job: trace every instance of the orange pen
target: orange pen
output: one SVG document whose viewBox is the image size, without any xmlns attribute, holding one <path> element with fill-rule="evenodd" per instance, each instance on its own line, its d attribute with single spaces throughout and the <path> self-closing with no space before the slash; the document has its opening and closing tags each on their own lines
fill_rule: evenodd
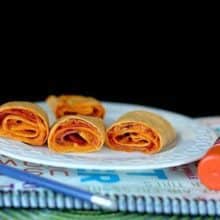
<svg viewBox="0 0 220 220">
<path fill-rule="evenodd" d="M 198 177 L 203 184 L 208 188 L 212 190 L 220 190 L 220 137 L 219 137 L 212 147 L 211 147 L 205 155 L 200 161 L 199 163 L 197 173 L 198 171 Z"/>
</svg>

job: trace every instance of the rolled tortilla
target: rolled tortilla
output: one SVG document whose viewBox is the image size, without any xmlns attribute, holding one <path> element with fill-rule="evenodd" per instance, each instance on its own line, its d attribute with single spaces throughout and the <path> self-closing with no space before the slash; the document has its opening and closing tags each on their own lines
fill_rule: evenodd
<svg viewBox="0 0 220 220">
<path fill-rule="evenodd" d="M 47 115 L 41 107 L 35 104 L 28 102 L 24 102 L 16 101 L 14 102 L 9 102 L 4 104 L 0 106 L 0 136 L 9 138 L 27 143 L 33 145 L 42 145 L 46 142 L 49 132 L 49 124 Z"/>
<path fill-rule="evenodd" d="M 90 97 L 79 96 L 69 95 L 62 95 L 57 97 L 52 95 L 51 95 L 46 100 L 48 104 L 56 116 L 58 118 L 59 118 L 65 115 L 79 115 L 92 116 L 97 117 L 104 118 L 105 113 L 105 109 L 104 108 L 100 102 L 94 98 Z"/>
<path fill-rule="evenodd" d="M 132 112 L 129 112 L 122 116 L 106 130 L 106 142 L 108 147 L 115 150 L 130 152 L 133 151 L 139 151 L 147 154 L 151 154 L 156 153 L 162 150 L 166 146 L 172 142 L 173 142 L 176 136 L 176 132 L 169 122 L 160 116 L 154 113 L 142 111 L 136 111 Z"/>
<path fill-rule="evenodd" d="M 82 153 L 83 152 L 92 152 L 99 151 L 102 147 L 104 143 L 105 137 L 105 129 L 103 123 L 103 121 L 99 118 L 87 116 L 75 116 L 71 115 L 69 116 L 65 116 L 59 119 L 51 128 L 48 140 L 48 145 L 50 149 L 54 151 L 59 153 L 74 152 Z"/>
</svg>

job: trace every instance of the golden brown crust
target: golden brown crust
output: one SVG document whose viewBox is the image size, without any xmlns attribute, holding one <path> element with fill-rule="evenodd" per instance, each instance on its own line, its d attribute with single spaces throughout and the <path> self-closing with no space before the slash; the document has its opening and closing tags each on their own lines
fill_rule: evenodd
<svg viewBox="0 0 220 220">
<path fill-rule="evenodd" d="M 66 115 L 79 115 L 92 116 L 97 117 L 104 118 L 105 112 L 105 110 L 102 104 L 97 100 L 95 98 L 82 96 L 72 95 L 64 95 L 58 96 L 50 95 L 46 100 L 47 103 L 50 107 L 56 116 L 58 118 L 59 118 Z"/>
<path fill-rule="evenodd" d="M 102 147 L 104 143 L 105 139 L 105 129 L 103 123 L 101 119 L 95 117 L 85 116 L 76 116 L 70 115 L 68 116 L 64 116 L 57 121 L 52 127 L 48 139 L 48 145 L 50 149 L 59 153 L 70 152 L 79 152 L 77 153 L 99 151 Z"/>
<path fill-rule="evenodd" d="M 120 117 L 120 118 L 107 129 L 106 134 L 106 145 L 115 150 L 128 151 L 139 151 L 150 154 L 155 153 L 161 151 L 164 147 L 173 142 L 176 136 L 176 132 L 170 123 L 162 117 L 156 114 L 151 112 L 139 111 L 135 111 L 133 112 L 129 112 Z"/>
<path fill-rule="evenodd" d="M 46 142 L 49 132 L 49 121 L 47 115 L 41 107 L 37 105 L 30 102 L 15 101 L 9 102 L 4 104 L 0 106 L 0 136 L 6 137 L 27 143 L 33 145 L 42 145 Z"/>
</svg>

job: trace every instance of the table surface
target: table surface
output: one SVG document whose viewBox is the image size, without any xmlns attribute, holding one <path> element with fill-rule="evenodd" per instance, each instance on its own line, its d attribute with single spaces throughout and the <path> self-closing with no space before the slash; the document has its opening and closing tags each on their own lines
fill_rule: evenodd
<svg viewBox="0 0 220 220">
<path fill-rule="evenodd" d="M 68 219 L 75 220 L 107 220 L 105 219 L 112 220 L 142 220 L 146 219 L 151 220 L 149 219 L 164 220 L 204 220 L 202 219 L 211 220 L 215 220 L 219 219 L 219 217 L 209 216 L 211 217 L 199 216 L 178 216 L 158 215 L 148 214 L 128 213 L 118 212 L 114 213 L 110 212 L 92 211 L 75 211 L 73 210 L 69 211 L 65 210 L 61 211 L 57 210 L 39 209 L 4 209 L 0 209 L 0 219 L 3 220 L 30 220 L 34 219 L 49 220 L 63 220 Z"/>
</svg>

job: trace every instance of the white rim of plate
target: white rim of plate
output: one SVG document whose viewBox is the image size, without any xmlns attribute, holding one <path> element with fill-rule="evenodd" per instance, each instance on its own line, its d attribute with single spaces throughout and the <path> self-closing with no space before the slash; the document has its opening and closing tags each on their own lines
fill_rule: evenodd
<svg viewBox="0 0 220 220">
<path fill-rule="evenodd" d="M 16 146 L 20 146 L 27 147 L 25 143 L 17 142 L 12 140 L 8 140 L 4 138 L 0 138 L 0 154 L 16 159 L 33 163 L 49 166 L 68 168 L 81 169 L 115 170 L 143 170 L 165 168 L 177 166 L 196 161 L 202 157 L 208 149 L 214 142 L 217 137 L 214 131 L 206 126 L 199 123 L 195 120 L 183 115 L 169 111 L 150 107 L 123 103 L 107 102 L 103 102 L 107 109 L 112 108 L 116 108 L 120 107 L 120 110 L 133 109 L 147 110 L 152 111 L 167 117 L 174 118 L 181 123 L 185 121 L 189 129 L 193 129 L 196 133 L 196 138 L 193 144 L 193 148 L 185 148 L 185 157 L 181 157 L 185 159 L 181 159 L 178 162 L 177 157 L 184 153 L 182 145 L 180 150 L 175 147 L 169 150 L 155 154 L 151 155 L 146 155 L 139 153 L 126 153 L 118 151 L 113 151 L 117 154 L 127 154 L 126 160 L 122 160 L 123 158 L 118 157 L 119 162 L 115 163 L 114 159 L 104 158 L 101 159 L 96 157 L 85 157 L 89 154 L 58 154 L 48 151 L 48 148 L 40 147 L 44 154 L 49 154 L 48 158 L 56 160 L 39 160 L 39 157 L 34 156 L 31 154 L 27 155 L 15 154 L 10 148 L 9 152 L 7 149 L 2 150 L 1 145 L 7 143 L 8 145 L 15 144 Z M 132 159 L 132 154 L 138 154 L 141 155 Z M 61 160 L 65 158 L 65 164 Z M 89 160 L 89 163 L 85 163 L 85 160 Z M 169 159 L 163 162 L 166 157 Z M 40 102 L 41 105 L 45 105 L 44 103 Z M 163 161 L 160 164 L 160 158 Z M 104 166 L 103 164 L 103 160 L 105 161 Z M 28 145 L 28 151 L 30 146 Z M 96 156 L 97 154 L 100 152 L 96 152 Z M 114 162 L 112 165 L 112 159 Z M 146 160 L 147 164 L 144 163 Z"/>
</svg>

